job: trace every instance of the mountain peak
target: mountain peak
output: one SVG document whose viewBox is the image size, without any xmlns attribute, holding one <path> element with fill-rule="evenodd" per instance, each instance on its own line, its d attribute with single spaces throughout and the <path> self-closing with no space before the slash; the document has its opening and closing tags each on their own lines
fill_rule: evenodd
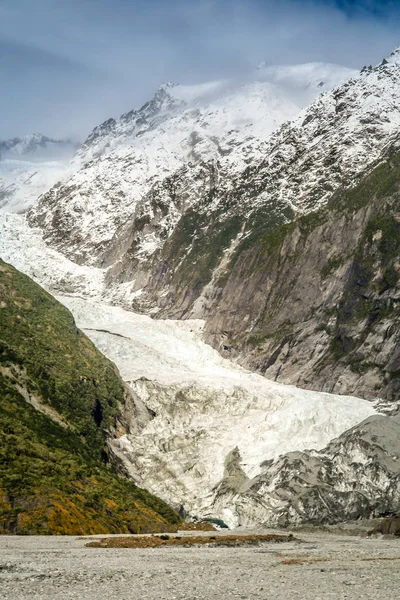
<svg viewBox="0 0 400 600">
<path fill-rule="evenodd" d="M 161 90 L 166 92 L 178 86 L 179 84 L 174 82 L 168 81 L 167 82 L 163 82 L 159 87 L 157 91 L 161 91 Z"/>
</svg>

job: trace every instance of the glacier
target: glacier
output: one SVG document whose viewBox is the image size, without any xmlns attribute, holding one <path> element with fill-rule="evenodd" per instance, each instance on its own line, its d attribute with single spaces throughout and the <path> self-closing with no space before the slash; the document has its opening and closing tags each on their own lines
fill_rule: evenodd
<svg viewBox="0 0 400 600">
<path fill-rule="evenodd" d="M 123 378 L 135 393 L 138 405 L 131 424 L 132 432 L 113 440 L 112 447 L 127 467 L 134 480 L 176 507 L 182 506 L 187 514 L 198 517 L 212 516 L 221 518 L 231 527 L 241 523 L 228 502 L 215 504 L 217 486 L 223 478 L 226 459 L 234 450 L 240 453 L 242 470 L 248 478 L 253 478 L 260 474 L 262 463 L 294 450 L 321 449 L 333 438 L 376 412 L 371 402 L 356 398 L 309 391 L 273 382 L 246 370 L 223 358 L 200 338 L 203 322 L 199 320 L 185 321 L 157 320 L 96 301 L 58 295 L 59 300 L 71 310 L 78 325 L 103 353 L 117 365 Z M 139 418 L 147 412 L 147 418 Z"/>
<path fill-rule="evenodd" d="M 77 265 L 44 243 L 40 231 L 29 228 L 23 215 L 0 214 L 0 256 L 41 283 L 71 310 L 77 323 L 101 351 L 117 365 L 123 378 L 133 391 L 137 403 L 131 415 L 130 432 L 111 441 L 113 450 L 123 461 L 132 478 L 139 484 L 177 507 L 183 506 L 187 514 L 194 516 L 218 516 L 232 527 L 241 522 L 227 499 L 227 503 L 215 499 L 218 486 L 223 477 L 227 457 L 236 450 L 240 453 L 242 468 L 247 477 L 255 477 L 261 472 L 262 464 L 292 450 L 320 449 L 340 434 L 376 412 L 372 403 L 358 398 L 314 392 L 276 383 L 248 371 L 224 358 L 202 340 L 203 320 L 157 320 L 107 303 L 104 298 L 104 270 Z"/>
</svg>

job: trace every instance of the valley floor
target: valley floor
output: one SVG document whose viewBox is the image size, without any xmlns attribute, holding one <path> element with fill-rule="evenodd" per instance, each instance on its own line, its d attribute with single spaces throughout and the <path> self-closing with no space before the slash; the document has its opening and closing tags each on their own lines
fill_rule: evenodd
<svg viewBox="0 0 400 600">
<path fill-rule="evenodd" d="M 347 599 L 393 600 L 398 597 L 400 539 L 369 538 L 308 531 L 294 533 L 300 541 L 246 548 L 211 548 L 107 549 L 87 548 L 83 539 L 65 536 L 55 537 L 0 537 L 0 587 L 3 600 L 47 599 L 114 600 L 173 600 L 222 600 L 226 598 L 290 600 Z"/>
</svg>

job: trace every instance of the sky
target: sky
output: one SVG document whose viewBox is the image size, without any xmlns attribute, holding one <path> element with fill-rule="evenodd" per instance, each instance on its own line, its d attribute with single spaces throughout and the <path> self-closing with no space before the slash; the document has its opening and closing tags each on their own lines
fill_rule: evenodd
<svg viewBox="0 0 400 600">
<path fill-rule="evenodd" d="M 138 107 L 150 98 L 161 82 L 197 83 L 214 79 L 243 77 L 263 61 L 269 64 L 290 64 L 313 61 L 329 62 L 357 68 L 377 63 L 395 47 L 400 46 L 400 0 L 57 0 L 0 0 L 0 139 L 37 132 L 56 137 L 83 138 L 96 125 L 106 119 Z"/>
</svg>

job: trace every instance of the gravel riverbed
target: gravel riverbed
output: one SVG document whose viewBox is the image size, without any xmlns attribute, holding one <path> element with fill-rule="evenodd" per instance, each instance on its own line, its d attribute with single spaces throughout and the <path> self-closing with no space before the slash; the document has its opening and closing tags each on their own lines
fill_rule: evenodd
<svg viewBox="0 0 400 600">
<path fill-rule="evenodd" d="M 308 532 L 294 532 L 297 540 L 281 543 L 268 543 L 253 547 L 172 547 L 149 549 L 89 548 L 84 545 L 92 538 L 60 537 L 26 537 L 0 536 L 0 597 L 4 600 L 64 599 L 89 600 L 205 600 L 238 598 L 243 599 L 299 600 L 340 599 L 396 600 L 399 596 L 400 574 L 400 539 L 379 537 L 369 538 L 340 534 Z"/>
</svg>

